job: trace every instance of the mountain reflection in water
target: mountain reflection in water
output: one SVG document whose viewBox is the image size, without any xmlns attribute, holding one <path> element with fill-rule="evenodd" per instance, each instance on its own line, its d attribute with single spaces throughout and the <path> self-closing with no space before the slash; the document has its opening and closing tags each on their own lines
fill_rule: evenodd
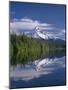
<svg viewBox="0 0 68 90">
<path fill-rule="evenodd" d="M 65 68 L 65 56 L 64 56 L 60 58 L 46 58 L 41 60 L 39 59 L 32 62 L 28 64 L 22 65 L 24 64 L 18 64 L 15 66 L 11 66 L 10 69 L 10 78 L 12 78 L 12 79 L 17 81 L 18 80 L 26 80 L 24 81 L 29 80 L 36 78 L 38 78 L 42 75 L 47 75 L 55 72 L 55 71 L 60 69 L 61 68 Z"/>
</svg>

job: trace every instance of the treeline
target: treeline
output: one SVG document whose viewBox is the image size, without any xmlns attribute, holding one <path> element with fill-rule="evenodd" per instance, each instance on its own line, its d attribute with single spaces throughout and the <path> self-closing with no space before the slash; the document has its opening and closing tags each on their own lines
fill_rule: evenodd
<svg viewBox="0 0 68 90">
<path fill-rule="evenodd" d="M 58 56 L 60 52 L 61 54 L 63 50 L 64 53 L 65 49 L 65 43 L 60 44 L 62 43 L 57 43 L 53 40 L 49 41 L 49 40 L 35 39 L 31 37 L 28 37 L 23 34 L 24 35 L 17 35 L 13 33 L 14 34 L 10 34 L 10 64 L 24 64 L 28 62 L 28 63 L 34 60 L 45 57 L 49 56 L 53 56 L 57 54 Z"/>
</svg>

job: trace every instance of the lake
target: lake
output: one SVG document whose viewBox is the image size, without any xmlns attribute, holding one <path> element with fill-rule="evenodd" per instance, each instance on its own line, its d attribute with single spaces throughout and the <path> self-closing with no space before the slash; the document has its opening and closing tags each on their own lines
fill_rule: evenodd
<svg viewBox="0 0 68 90">
<path fill-rule="evenodd" d="M 65 66 L 66 60 L 65 62 L 66 58 L 65 60 L 66 57 L 64 56 L 60 56 L 62 57 L 50 57 L 41 59 L 35 60 L 29 63 L 23 64 L 18 64 L 13 66 L 12 64 L 10 67 L 10 88 L 14 89 L 15 88 L 26 88 L 37 87 L 41 87 L 54 86 L 58 86 L 65 85 L 66 83 L 66 64 Z"/>
</svg>

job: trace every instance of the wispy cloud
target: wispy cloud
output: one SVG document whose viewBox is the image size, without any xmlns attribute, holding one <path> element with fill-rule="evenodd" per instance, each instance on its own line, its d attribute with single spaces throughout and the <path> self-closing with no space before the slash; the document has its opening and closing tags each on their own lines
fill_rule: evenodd
<svg viewBox="0 0 68 90">
<path fill-rule="evenodd" d="M 43 29 L 51 29 L 51 25 L 47 23 L 42 23 L 37 20 L 33 20 L 28 18 L 24 18 L 20 19 L 15 19 L 11 22 L 10 23 L 10 30 L 14 31 L 23 30 L 32 30 L 37 26 L 38 26 Z"/>
<path fill-rule="evenodd" d="M 26 18 L 16 19 L 17 18 L 13 19 L 14 20 L 10 21 L 10 32 L 16 32 L 17 33 L 25 31 L 26 35 L 28 33 L 35 32 L 35 27 L 38 26 L 39 27 L 42 32 L 43 30 L 44 35 L 46 32 L 47 34 L 50 38 L 54 38 L 57 39 L 57 38 L 65 40 L 65 29 L 59 29 L 55 27 L 54 26 L 53 24 L 45 23 L 41 23 L 40 21 L 31 19 L 30 18 Z M 35 34 L 35 36 L 36 36 L 36 35 Z"/>
<path fill-rule="evenodd" d="M 56 37 L 60 37 L 58 38 L 65 40 L 65 29 L 61 29 L 56 35 Z"/>
</svg>

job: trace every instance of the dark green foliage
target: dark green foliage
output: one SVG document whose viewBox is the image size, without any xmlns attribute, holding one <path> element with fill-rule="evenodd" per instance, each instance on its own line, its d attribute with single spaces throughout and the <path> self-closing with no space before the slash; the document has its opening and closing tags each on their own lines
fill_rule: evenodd
<svg viewBox="0 0 68 90">
<path fill-rule="evenodd" d="M 31 37 L 28 37 L 23 34 L 24 35 L 17 35 L 13 33 L 13 34 L 10 35 L 10 64 L 13 64 L 11 65 L 16 64 L 23 64 L 28 63 L 34 60 L 41 58 L 46 57 L 50 55 L 51 56 L 55 56 L 55 54 L 59 55 L 60 51 L 61 53 L 65 51 L 65 43 L 61 44 L 62 43 L 57 43 L 54 41 L 51 42 L 46 40 L 39 39 L 35 39 Z"/>
</svg>

